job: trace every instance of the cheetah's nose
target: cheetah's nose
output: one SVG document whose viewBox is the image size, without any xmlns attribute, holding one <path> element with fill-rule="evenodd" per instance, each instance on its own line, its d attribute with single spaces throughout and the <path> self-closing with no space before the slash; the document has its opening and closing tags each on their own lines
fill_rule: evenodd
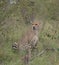
<svg viewBox="0 0 59 65">
<path fill-rule="evenodd" d="M 33 26 L 33 30 L 35 30 L 35 26 Z"/>
</svg>

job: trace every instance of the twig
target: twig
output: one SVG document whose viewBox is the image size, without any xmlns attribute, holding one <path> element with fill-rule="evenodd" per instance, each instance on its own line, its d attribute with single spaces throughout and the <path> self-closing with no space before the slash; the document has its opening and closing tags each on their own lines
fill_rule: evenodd
<svg viewBox="0 0 59 65">
<path fill-rule="evenodd" d="M 46 50 L 43 50 L 40 52 L 32 59 L 30 59 L 32 60 L 28 63 L 31 64 L 33 60 L 34 59 L 37 57 L 42 55 L 45 51 Z"/>
</svg>

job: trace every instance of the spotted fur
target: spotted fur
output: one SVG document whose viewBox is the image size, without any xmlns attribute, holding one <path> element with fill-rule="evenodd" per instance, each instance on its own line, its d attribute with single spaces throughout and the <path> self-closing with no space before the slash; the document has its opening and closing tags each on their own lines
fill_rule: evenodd
<svg viewBox="0 0 59 65">
<path fill-rule="evenodd" d="M 12 45 L 12 48 L 22 50 L 28 49 L 30 47 L 28 46 L 35 47 L 36 46 L 38 39 L 38 34 L 39 26 L 39 22 L 35 22 L 37 21 L 33 22 L 31 26 L 28 30 L 20 40 L 20 41 L 17 42 Z"/>
</svg>

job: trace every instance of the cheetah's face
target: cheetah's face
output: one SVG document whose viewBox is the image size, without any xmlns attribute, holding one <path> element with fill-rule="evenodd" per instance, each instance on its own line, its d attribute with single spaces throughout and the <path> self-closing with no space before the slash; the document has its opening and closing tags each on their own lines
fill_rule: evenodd
<svg viewBox="0 0 59 65">
<path fill-rule="evenodd" d="M 34 30 L 38 30 L 39 28 L 39 23 L 35 22 L 36 23 L 32 23 L 32 29 Z"/>
</svg>

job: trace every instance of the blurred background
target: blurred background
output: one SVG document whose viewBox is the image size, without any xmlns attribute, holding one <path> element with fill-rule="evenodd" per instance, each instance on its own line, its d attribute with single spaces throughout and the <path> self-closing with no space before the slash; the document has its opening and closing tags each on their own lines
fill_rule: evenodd
<svg viewBox="0 0 59 65">
<path fill-rule="evenodd" d="M 31 23 L 32 22 L 36 19 L 40 19 L 38 20 L 43 23 L 42 28 L 40 31 L 39 36 L 39 42 L 38 47 L 39 51 L 40 51 L 45 48 L 48 47 L 48 48 L 52 48 L 59 49 L 59 0 L 0 0 L 0 65 L 22 65 L 21 56 L 24 55 L 24 51 L 20 52 L 22 53 L 15 51 L 17 52 L 13 52 L 11 46 L 13 45 L 11 44 L 15 42 L 15 41 L 17 42 L 27 30 Z M 37 57 L 34 59 L 32 61 L 30 65 L 59 65 L 59 50 L 55 52 L 49 51 L 45 53 L 41 56 Z"/>
</svg>

